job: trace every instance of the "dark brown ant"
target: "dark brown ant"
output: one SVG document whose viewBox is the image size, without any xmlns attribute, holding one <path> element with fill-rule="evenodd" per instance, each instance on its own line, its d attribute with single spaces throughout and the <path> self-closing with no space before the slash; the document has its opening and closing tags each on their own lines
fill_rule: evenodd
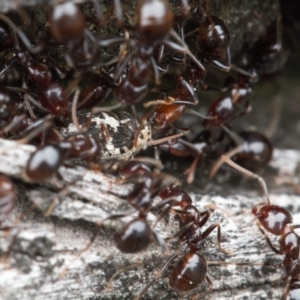
<svg viewBox="0 0 300 300">
<path fill-rule="evenodd" d="M 190 141 L 183 137 L 165 142 L 158 145 L 158 148 L 171 154 L 178 157 L 190 157 L 194 159 L 190 167 L 184 172 L 187 176 L 187 182 L 192 183 L 194 179 L 194 174 L 199 163 L 211 165 L 212 162 L 215 162 L 211 168 L 209 178 L 213 178 L 219 169 L 223 164 L 222 156 L 226 155 L 238 164 L 253 171 L 257 170 L 268 164 L 272 157 L 273 147 L 269 139 L 264 135 L 259 132 L 253 131 L 243 131 L 237 134 L 227 128 L 223 127 L 224 130 L 220 131 L 208 130 L 203 130 Z"/>
<path fill-rule="evenodd" d="M 27 163 L 25 171 L 27 177 L 32 181 L 42 181 L 48 178 L 57 172 L 60 166 L 70 160 L 84 160 L 87 164 L 91 163 L 95 163 L 99 164 L 101 157 L 100 145 L 93 137 L 87 136 L 73 135 L 66 139 L 55 144 L 49 144 L 43 145 L 36 149 L 36 151 L 32 154 Z"/>
<path fill-rule="evenodd" d="M 264 203 L 257 204 L 252 210 L 253 215 L 256 217 L 258 226 L 271 249 L 278 254 L 284 255 L 284 259 L 282 265 L 284 268 L 284 273 L 282 277 L 282 281 L 287 282 L 284 293 L 281 299 L 284 300 L 300 299 L 300 284 L 299 280 L 300 270 L 300 264 L 299 260 L 300 250 L 300 237 L 294 230 L 295 228 L 299 228 L 299 225 L 293 225 L 293 219 L 290 213 L 284 208 L 280 206 L 271 204 L 266 184 L 263 178 L 252 172 L 240 166 L 234 162 L 227 156 L 225 155 L 221 157 L 223 161 L 238 171 L 246 175 L 258 180 L 262 188 L 267 201 Z M 280 237 L 278 250 L 272 243 L 267 233 L 270 233 Z"/>
<path fill-rule="evenodd" d="M 230 44 L 230 34 L 228 28 L 222 19 L 216 16 L 211 15 L 207 17 L 202 23 L 201 21 L 199 28 L 198 43 L 200 50 L 201 55 L 203 59 L 210 63 L 219 69 L 225 71 L 229 71 L 230 67 L 230 52 L 229 48 Z"/>
<path fill-rule="evenodd" d="M 116 67 L 115 78 L 119 79 L 120 75 L 127 67 L 127 77 L 120 82 L 116 90 L 118 102 L 132 104 L 137 102 L 144 96 L 147 91 L 151 73 L 150 66 L 154 69 L 156 83 L 159 83 L 159 73 L 157 65 L 153 57 L 155 46 L 162 44 L 176 51 L 188 55 L 198 65 L 200 69 L 205 70 L 200 61 L 194 57 L 188 48 L 172 28 L 174 23 L 174 16 L 167 1 L 160 0 L 139 0 L 137 7 L 137 24 L 135 30 L 136 39 L 129 40 L 132 51 L 125 59 L 118 63 Z M 108 46 L 114 43 L 127 42 L 127 39 L 115 39 L 111 40 L 103 41 L 98 42 L 100 46 Z M 170 36 L 176 40 L 178 44 L 170 40 Z M 185 0 L 182 4 L 186 5 Z M 157 14 L 159 10 L 161 14 Z"/>
<path fill-rule="evenodd" d="M 270 141 L 266 136 L 259 132 L 255 131 L 242 131 L 237 134 L 242 138 L 243 142 L 243 146 L 241 150 L 236 153 L 232 158 L 237 164 L 249 170 L 254 171 L 268 164 L 271 160 L 273 151 L 273 147 Z M 236 144 L 230 144 L 229 149 L 236 148 Z"/>
<path fill-rule="evenodd" d="M 8 32 L 7 31 L 9 27 L 11 34 L 12 46 L 11 50 L 15 53 L 8 63 L 1 69 L 0 74 L 3 74 L 12 64 L 15 61 L 24 67 L 29 78 L 34 84 L 45 87 L 49 85 L 52 80 L 52 74 L 49 66 L 42 62 L 36 62 L 36 59 L 31 55 L 41 51 L 41 46 L 37 46 L 33 47 L 31 43 L 23 32 L 6 16 L 0 14 L 0 26 L 3 38 L 7 39 Z M 19 39 L 22 41 L 22 47 L 19 40 Z M 10 54 L 11 57 L 11 51 Z"/>
<path fill-rule="evenodd" d="M 209 289 L 196 299 L 201 299 L 211 292 L 213 288 L 213 284 L 207 273 L 208 266 L 212 262 L 207 261 L 204 256 L 198 253 L 201 250 L 203 241 L 210 235 L 213 230 L 217 228 L 217 234 L 218 246 L 221 251 L 227 254 L 231 252 L 222 248 L 220 244 L 221 242 L 221 227 L 219 223 L 213 224 L 207 228 L 204 232 L 201 232 L 201 228 L 206 224 L 210 217 L 210 211 L 199 212 L 199 210 L 192 204 L 192 200 L 188 194 L 183 190 L 172 187 L 167 187 L 159 193 L 162 200 L 163 201 L 154 208 L 161 208 L 168 204 L 170 209 L 180 217 L 180 230 L 175 236 L 187 246 L 189 250 L 175 266 L 172 271 L 169 278 L 169 286 L 180 292 L 187 292 L 197 288 L 204 280 L 210 285 Z M 135 300 L 140 299 L 154 282 L 154 280 L 149 283 L 135 299 Z M 176 254 L 169 259 L 162 269 L 163 270 L 176 258 L 180 255 Z M 162 270 L 158 276 L 156 276 L 155 280 L 161 275 Z M 179 209 L 175 209 L 175 207 L 180 207 Z"/>
<path fill-rule="evenodd" d="M 218 127 L 226 124 L 236 118 L 251 111 L 251 106 L 249 100 L 252 93 L 252 86 L 249 82 L 249 78 L 243 75 L 239 75 L 237 82 L 231 82 L 226 90 L 227 90 L 226 94 L 222 96 L 213 102 L 208 111 L 207 116 L 211 118 L 203 120 L 203 125 L 206 127 Z"/>
<path fill-rule="evenodd" d="M 126 224 L 124 228 L 119 232 L 115 234 L 114 238 L 117 248 L 124 253 L 136 253 L 144 250 L 152 243 L 154 238 L 158 242 L 165 253 L 168 252 L 168 248 L 164 240 L 147 222 L 147 216 L 151 209 L 151 206 L 154 198 L 162 187 L 168 184 L 168 181 L 176 182 L 176 179 L 172 176 L 161 173 L 155 169 L 153 171 L 147 164 L 142 161 L 136 160 L 130 160 L 121 166 L 120 166 L 118 171 L 121 177 L 121 181 L 125 183 L 134 183 L 133 189 L 126 198 L 129 205 L 133 207 L 138 214 L 133 220 Z M 98 223 L 100 228 L 106 221 L 111 220 L 119 219 L 132 214 L 132 212 L 128 213 L 116 214 L 110 216 Z M 88 245 L 78 254 L 77 258 L 90 247 L 96 238 L 98 231 L 96 231 Z M 160 166 L 156 160 L 146 160 L 155 166 Z M 64 274 L 67 268 L 61 273 Z"/>
<path fill-rule="evenodd" d="M 249 65 L 256 69 L 260 75 L 269 75 L 277 73 L 283 67 L 289 56 L 289 52 L 282 38 L 281 18 L 279 16 L 276 21 L 271 24 L 266 30 L 265 33 L 260 36 L 257 41 L 249 52 L 247 60 L 248 60 L 248 66 L 246 62 L 246 68 L 250 66 Z"/>
<path fill-rule="evenodd" d="M 218 160 L 215 163 L 211 169 L 210 172 L 209 178 L 213 178 L 219 169 L 223 164 L 229 160 L 235 161 L 237 165 L 241 166 L 252 171 L 254 171 L 264 166 L 269 163 L 272 157 L 273 151 L 273 147 L 269 139 L 264 135 L 258 132 L 252 131 L 243 131 L 237 134 L 225 127 L 223 127 L 232 139 L 233 143 L 231 142 L 225 152 L 221 153 Z"/>
<path fill-rule="evenodd" d="M 139 212 L 139 216 L 127 224 L 120 233 L 115 236 L 116 245 L 119 250 L 126 253 L 135 253 L 144 250 L 152 241 L 154 236 L 161 246 L 164 252 L 168 250 L 167 246 L 162 238 L 157 234 L 155 230 L 151 228 L 146 219 L 154 197 L 162 186 L 162 174 L 153 172 L 148 166 L 141 162 L 137 161 L 129 161 L 118 170 L 125 182 L 134 182 L 134 188 L 127 197 L 127 202 Z M 115 217 L 111 216 L 110 219 Z"/>
</svg>

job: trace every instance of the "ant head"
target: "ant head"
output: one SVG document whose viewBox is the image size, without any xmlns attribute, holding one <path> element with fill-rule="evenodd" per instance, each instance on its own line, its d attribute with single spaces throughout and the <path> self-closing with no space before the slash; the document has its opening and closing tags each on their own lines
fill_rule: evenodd
<svg viewBox="0 0 300 300">
<path fill-rule="evenodd" d="M 275 235 L 281 235 L 283 231 L 287 224 L 293 223 L 293 220 L 291 214 L 285 209 L 279 206 L 267 204 L 261 204 L 263 203 L 256 205 L 252 210 L 252 212 L 262 226 L 269 232 Z"/>
</svg>

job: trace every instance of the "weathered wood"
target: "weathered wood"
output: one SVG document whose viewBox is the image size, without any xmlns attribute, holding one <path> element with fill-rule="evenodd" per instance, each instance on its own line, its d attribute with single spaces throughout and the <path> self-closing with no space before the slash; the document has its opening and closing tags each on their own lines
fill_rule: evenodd
<svg viewBox="0 0 300 300">
<path fill-rule="evenodd" d="M 168 257 L 163 255 L 159 246 L 154 243 L 146 251 L 133 255 L 121 254 L 114 245 L 113 233 L 133 216 L 126 217 L 120 221 L 111 221 L 101 229 L 94 244 L 78 259 L 74 260 L 81 250 L 88 244 L 93 234 L 94 224 L 111 213 L 128 211 L 125 201 L 120 198 L 128 193 L 130 187 L 117 184 L 113 179 L 92 171 L 86 171 L 81 179 L 69 187 L 69 194 L 63 197 L 56 206 L 50 218 L 31 213 L 19 223 L 15 221 L 22 211 L 33 202 L 44 208 L 48 206 L 50 197 L 55 197 L 57 188 L 61 188 L 63 182 L 59 182 L 55 176 L 45 184 L 38 186 L 25 183 L 23 173 L 29 154 L 35 150 L 34 146 L 18 145 L 12 141 L 0 140 L 1 157 L 0 164 L 0 172 L 19 179 L 16 183 L 19 188 L 19 195 L 23 208 L 17 207 L 10 217 L 3 225 L 16 227 L 8 233 L 1 230 L 0 246 L 4 252 L 17 232 L 17 238 L 5 264 L 1 264 L 0 279 L 0 299 L 133 299 L 161 268 Z M 258 230 L 251 214 L 251 208 L 263 199 L 256 191 L 250 192 L 245 191 L 245 195 L 237 194 L 234 189 L 228 191 L 230 196 L 213 195 L 213 185 L 208 194 L 190 193 L 196 205 L 201 211 L 208 207 L 213 208 L 213 215 L 208 225 L 218 221 L 222 226 L 222 246 L 233 251 L 233 255 L 225 255 L 217 249 L 215 234 L 204 243 L 203 252 L 208 260 L 215 261 L 260 263 L 266 261 L 270 263 L 280 263 L 282 258 L 271 251 Z M 282 270 L 267 266 L 211 266 L 208 271 L 214 283 L 214 292 L 205 299 L 279 299 L 284 287 L 279 281 Z M 276 150 L 272 164 L 273 168 L 279 168 L 281 178 L 293 178 L 300 160 L 299 151 L 283 150 Z M 205 289 L 205 283 L 199 291 L 181 295 L 169 288 L 167 276 L 169 269 L 149 290 L 143 299 L 179 299 L 183 297 L 187 299 Z M 288 195 L 287 191 L 274 194 L 271 191 L 271 201 L 289 208 L 296 220 L 300 218 L 300 197 L 296 195 Z M 168 219 L 160 222 L 156 229 L 163 238 L 171 237 L 179 227 L 172 215 Z M 65 183 L 78 176 L 79 170 L 61 167 L 59 171 Z M 110 290 L 106 284 L 116 271 L 135 263 L 141 264 L 121 273 L 111 284 Z M 184 248 L 175 241 L 168 241 L 172 254 L 178 251 L 184 253 Z M 157 216 L 150 214 L 149 221 L 154 222 Z"/>
</svg>

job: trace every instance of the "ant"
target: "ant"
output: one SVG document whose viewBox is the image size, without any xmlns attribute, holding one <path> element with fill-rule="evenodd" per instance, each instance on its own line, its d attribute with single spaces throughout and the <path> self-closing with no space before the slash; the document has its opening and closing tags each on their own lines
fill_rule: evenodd
<svg viewBox="0 0 300 300">
<path fill-rule="evenodd" d="M 232 77 L 227 78 L 226 87 L 225 89 L 227 93 L 215 100 L 208 110 L 207 116 L 211 118 L 206 118 L 203 122 L 203 126 L 207 128 L 210 127 L 219 127 L 226 124 L 236 118 L 251 111 L 251 106 L 249 100 L 252 93 L 252 87 L 251 80 L 247 77 L 243 75 L 239 75 L 238 79 L 235 81 Z"/>
<path fill-rule="evenodd" d="M 96 61 L 98 54 L 97 44 L 96 39 L 92 33 L 86 28 L 85 16 L 79 6 L 72 2 L 69 1 L 57 4 L 50 10 L 48 18 L 50 32 L 53 38 L 62 43 L 66 49 L 65 54 L 66 61 L 68 65 L 83 69 L 92 67 Z M 89 41 L 90 39 L 92 47 L 90 47 Z"/>
<path fill-rule="evenodd" d="M 233 263 L 209 261 L 199 252 L 203 247 L 203 242 L 211 233 L 215 229 L 217 229 L 217 236 L 218 246 L 221 251 L 226 254 L 232 253 L 221 247 L 221 225 L 218 223 L 210 225 L 203 233 L 200 229 L 206 224 L 210 217 L 210 211 L 200 212 L 192 203 L 192 199 L 184 190 L 173 187 L 167 187 L 158 194 L 163 201 L 154 208 L 160 208 L 169 205 L 168 211 L 171 209 L 180 219 L 180 227 L 179 232 L 174 235 L 189 249 L 180 260 L 173 268 L 169 277 L 169 286 L 179 292 L 189 292 L 200 286 L 203 281 L 207 282 L 209 286 L 208 290 L 203 293 L 195 299 L 200 300 L 210 293 L 213 289 L 213 282 L 207 274 L 209 265 L 225 264 L 240 265 L 254 265 L 247 262 L 235 262 Z M 172 256 L 165 264 L 161 270 L 152 281 L 148 283 L 145 287 L 135 299 L 138 300 L 144 295 L 151 286 L 162 274 L 166 268 L 180 255 L 179 253 Z"/>
<path fill-rule="evenodd" d="M 222 155 L 221 160 L 233 168 L 242 173 L 258 180 L 263 190 L 266 199 L 266 203 L 259 203 L 252 209 L 252 213 L 255 217 L 259 228 L 271 249 L 277 254 L 284 255 L 284 259 L 282 265 L 285 271 L 282 277 L 282 281 L 287 282 L 282 299 L 283 300 L 299 299 L 300 291 L 300 281 L 299 283 L 300 265 L 299 259 L 300 251 L 300 236 L 293 230 L 300 227 L 299 225 L 293 225 L 293 218 L 288 210 L 280 206 L 271 204 L 268 191 L 267 186 L 263 178 L 256 174 L 244 168 L 237 164 L 227 155 Z M 272 243 L 267 233 L 270 233 L 276 236 L 280 236 L 279 245 L 279 250 Z"/>
<path fill-rule="evenodd" d="M 159 83 L 159 72 L 158 67 L 153 57 L 155 47 L 160 44 L 168 47 L 176 51 L 187 55 L 197 64 L 200 69 L 205 70 L 201 63 L 190 51 L 186 45 L 175 32 L 173 29 L 174 19 L 174 15 L 168 3 L 162 0 L 139 0 L 137 6 L 137 24 L 135 28 L 136 40 L 129 40 L 132 52 L 119 62 L 115 68 L 116 71 L 114 76 L 117 80 L 126 68 L 127 77 L 121 80 L 116 91 L 118 101 L 122 103 L 133 104 L 139 101 L 144 96 L 148 89 L 148 84 L 150 77 L 150 71 L 149 66 L 153 67 L 156 85 Z M 113 40 L 100 41 L 98 45 L 107 47 L 115 43 L 128 42 L 127 38 L 123 39 L 118 38 Z M 181 1 L 187 10 L 188 9 L 186 1 Z M 178 42 L 176 43 L 170 40 L 170 36 Z M 162 13 L 157 14 L 158 10 Z"/>
<path fill-rule="evenodd" d="M 281 18 L 279 16 L 276 21 L 272 23 L 268 28 L 267 26 L 265 33 L 260 36 L 257 41 L 249 52 L 248 57 L 245 62 L 246 66 L 251 65 L 256 69 L 259 75 L 266 76 L 274 74 L 278 72 L 283 67 L 287 60 L 289 55 L 289 52 L 282 38 Z"/>
<path fill-rule="evenodd" d="M 193 86 L 186 81 L 180 73 L 176 73 L 175 77 L 176 81 L 176 91 L 172 96 L 168 96 L 165 100 L 157 100 L 151 101 L 144 103 L 144 107 L 154 106 L 153 105 L 157 106 L 154 111 L 146 114 L 146 116 L 150 114 L 149 121 L 154 128 L 159 129 L 163 129 L 167 127 L 171 127 L 176 128 L 173 123 L 180 119 L 186 112 L 195 115 L 199 116 L 202 118 L 207 118 L 196 111 L 189 109 L 187 109 L 187 105 L 198 105 L 198 97 Z"/>
<path fill-rule="evenodd" d="M 253 215 L 256 217 L 258 226 L 271 249 L 276 253 L 284 256 L 283 265 L 284 269 L 284 273 L 282 277 L 282 281 L 287 282 L 285 290 L 281 300 L 299 299 L 300 291 L 300 282 L 299 278 L 300 272 L 300 264 L 299 260 L 300 250 L 300 237 L 294 230 L 295 228 L 299 228 L 299 225 L 293 225 L 293 220 L 291 215 L 284 207 L 273 205 L 268 201 L 268 203 L 261 203 L 255 206 L 252 210 Z M 279 244 L 279 250 L 274 246 L 268 237 L 267 232 L 280 237 Z"/>
<path fill-rule="evenodd" d="M 127 202 L 139 213 L 138 217 L 129 222 L 123 229 L 123 230 L 115 235 L 115 240 L 117 248 L 124 253 L 134 253 L 139 252 L 147 248 L 148 245 L 152 242 L 153 236 L 158 241 L 164 252 L 168 252 L 168 248 L 164 241 L 147 222 L 147 215 L 150 210 L 153 199 L 162 187 L 170 178 L 164 174 L 150 169 L 146 164 L 141 161 L 130 161 L 119 168 L 119 173 L 125 183 L 134 183 L 133 189 L 126 198 Z M 115 218 L 114 215 L 107 218 L 106 220 Z"/>
<path fill-rule="evenodd" d="M 162 188 L 170 183 L 176 184 L 178 183 L 177 179 L 172 176 L 160 172 L 157 167 L 161 168 L 161 164 L 157 160 L 147 159 L 143 163 L 143 159 L 136 158 L 136 159 L 128 161 L 120 166 L 119 165 L 118 171 L 121 178 L 116 180 L 126 183 L 134 183 L 133 188 L 126 198 L 127 203 L 135 209 L 135 212 L 138 212 L 138 216 L 125 225 L 125 227 L 119 232 L 114 235 L 114 240 L 117 248 L 124 253 L 136 253 L 145 250 L 153 241 L 153 237 L 159 243 L 164 253 L 169 252 L 168 247 L 163 238 L 148 224 L 147 219 L 148 213 L 154 209 L 151 206 L 154 198 Z M 109 220 L 119 219 L 127 216 L 133 214 L 131 211 L 130 213 L 114 214 L 109 216 L 97 224 L 101 228 L 105 222 Z M 98 232 L 96 231 L 90 242 L 77 256 L 77 258 L 90 247 L 96 238 Z M 148 164 L 154 165 L 154 169 L 150 168 Z M 68 268 L 67 266 L 62 273 L 63 275 Z"/>
</svg>

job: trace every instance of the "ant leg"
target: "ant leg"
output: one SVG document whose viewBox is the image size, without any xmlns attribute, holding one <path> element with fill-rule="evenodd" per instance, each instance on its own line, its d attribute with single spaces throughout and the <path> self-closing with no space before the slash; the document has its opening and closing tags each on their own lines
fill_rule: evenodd
<svg viewBox="0 0 300 300">
<path fill-rule="evenodd" d="M 179 52 L 185 53 L 186 54 L 195 62 L 202 71 L 206 71 L 205 67 L 202 64 L 191 52 L 188 47 L 184 42 L 173 29 L 170 31 L 170 35 L 181 45 L 181 47 L 177 44 L 172 42 L 168 43 L 169 41 L 165 41 L 164 44 L 166 44 L 170 47 Z M 176 48 L 173 48 L 174 47 Z"/>
<path fill-rule="evenodd" d="M 77 116 L 77 105 L 80 92 L 80 91 L 81 90 L 77 89 L 74 94 L 72 105 L 71 111 L 72 119 L 73 124 L 74 124 L 78 131 L 80 131 L 81 127 L 79 124 Z"/>
<path fill-rule="evenodd" d="M 16 56 L 14 56 L 8 61 L 9 62 L 5 64 L 0 71 L 0 76 L 3 74 L 9 69 L 16 59 Z"/>
<path fill-rule="evenodd" d="M 234 162 L 231 158 L 232 157 L 241 150 L 243 149 L 244 140 L 235 133 L 224 126 L 222 126 L 225 131 L 233 138 L 238 145 L 237 147 L 226 153 L 219 158 L 212 168 L 209 175 L 209 179 L 212 179 L 215 175 L 221 166 L 225 163 L 227 164 L 241 173 L 253 178 L 257 179 L 261 186 L 268 203 L 270 203 L 269 195 L 268 190 L 266 183 L 262 177 L 240 166 Z"/>
<path fill-rule="evenodd" d="M 105 221 L 117 219 L 133 214 L 135 212 L 129 212 L 131 213 L 123 214 L 118 214 L 112 215 L 99 222 L 98 221 L 97 227 L 94 232 L 91 238 L 89 243 L 77 254 L 75 258 L 73 258 L 71 262 L 62 270 L 59 276 L 62 277 L 64 277 L 70 266 L 71 265 L 78 259 L 80 258 L 80 256 L 90 248 L 94 242 L 98 234 L 99 228 L 102 227 Z"/>
<path fill-rule="evenodd" d="M 26 90 L 24 90 L 25 94 L 24 97 L 25 99 L 25 96 L 27 101 L 32 103 L 35 106 L 41 110 L 41 111 L 49 113 L 50 112 L 38 103 L 40 102 L 37 102 L 31 95 L 30 96 Z M 18 89 L 19 88 L 15 88 L 15 89 L 15 91 L 17 91 L 16 89 Z M 21 90 L 22 90 L 24 89 L 19 89 Z"/>
<path fill-rule="evenodd" d="M 104 20 L 102 10 L 102 6 L 99 2 L 99 0 L 93 0 L 93 3 L 97 18 L 99 25 L 103 25 L 104 24 Z"/>
<path fill-rule="evenodd" d="M 195 173 L 200 157 L 200 155 L 197 155 L 190 166 L 186 171 L 185 169 L 184 175 L 188 176 L 187 177 L 186 181 L 187 181 L 188 185 L 189 184 L 193 183 L 195 177 Z"/>
<path fill-rule="evenodd" d="M 199 220 L 196 221 L 200 223 L 197 225 L 200 227 L 204 226 L 209 219 L 211 215 L 211 212 L 207 210 L 208 211 L 205 211 L 201 213 L 200 212 L 199 218 L 200 220 L 200 217 L 205 217 L 199 222 Z"/>
<path fill-rule="evenodd" d="M 160 81 L 159 70 L 157 65 L 153 57 L 151 57 L 150 60 L 151 63 L 154 71 L 154 75 L 155 83 L 156 85 L 160 85 Z"/>
<path fill-rule="evenodd" d="M 109 47 L 115 44 L 120 44 L 128 42 L 128 39 L 123 37 L 116 37 L 118 38 L 113 38 L 105 40 L 98 41 L 98 45 L 101 47 Z"/>
<path fill-rule="evenodd" d="M 222 155 L 221 157 L 222 161 L 226 163 L 233 168 L 242 173 L 245 175 L 246 175 L 255 179 L 257 179 L 261 186 L 264 194 L 266 198 L 268 203 L 270 203 L 269 195 L 268 191 L 267 186 L 263 178 L 260 176 L 240 166 L 234 162 L 226 155 Z"/>
<path fill-rule="evenodd" d="M 161 100 L 159 99 L 146 102 L 142 105 L 146 108 L 147 108 L 151 106 L 158 105 L 170 105 L 175 104 L 175 98 L 169 96 L 165 99 Z"/>
<path fill-rule="evenodd" d="M 25 144 L 27 143 L 41 133 L 44 132 L 52 126 L 53 126 L 53 121 L 52 116 L 48 115 L 50 116 L 45 117 L 42 124 L 38 127 L 36 128 L 25 137 L 21 139 L 17 140 L 16 141 L 21 144 Z"/>
<path fill-rule="evenodd" d="M 209 120 L 215 119 L 215 117 L 211 117 L 203 115 L 200 113 L 196 111 L 191 109 L 187 109 L 186 112 L 187 113 L 197 116 L 203 119 L 209 119 L 207 120 L 211 119 Z"/>
<path fill-rule="evenodd" d="M 168 141 L 173 139 L 177 139 L 177 138 L 181 137 L 190 133 L 190 130 L 186 130 L 186 131 L 176 134 L 162 138 L 155 140 L 151 140 L 148 142 L 148 146 L 151 146 L 160 144 Z"/>
<path fill-rule="evenodd" d="M 120 0 L 114 0 L 115 10 L 116 12 L 116 16 L 118 21 L 118 25 L 121 27 L 123 24 L 123 17 L 122 8 Z"/>
<path fill-rule="evenodd" d="M 221 225 L 218 223 L 214 224 L 213 224 L 205 230 L 202 234 L 202 236 L 203 240 L 209 236 L 212 231 L 216 228 L 217 228 L 217 235 L 218 247 L 220 251 L 226 254 L 232 254 L 232 251 L 223 249 L 220 244 L 221 242 Z"/>
<path fill-rule="evenodd" d="M 223 156 L 227 156 L 229 158 L 233 157 L 236 154 L 243 149 L 244 144 L 244 140 L 237 134 L 225 126 L 222 126 L 223 130 L 230 136 L 237 145 L 236 148 L 233 149 L 224 154 Z M 209 179 L 212 179 L 224 163 L 222 156 L 215 162 L 215 163 L 211 169 L 209 176 Z"/>
<path fill-rule="evenodd" d="M 164 45 L 163 44 L 161 45 L 160 46 L 158 58 L 158 62 L 161 62 L 162 59 L 164 54 Z"/>
<path fill-rule="evenodd" d="M 190 229 L 193 226 L 194 222 L 195 221 L 192 221 L 190 222 L 185 225 L 176 233 L 172 236 L 167 239 L 168 240 L 170 240 L 174 238 L 178 238 L 181 239 Z M 181 211 L 182 214 L 186 213 L 185 211 Z M 176 213 L 180 212 L 175 210 L 174 209 L 175 213 Z"/>
<path fill-rule="evenodd" d="M 9 26 L 14 42 L 15 47 L 17 50 L 18 51 L 21 49 L 18 38 L 18 36 L 23 43 L 27 50 L 31 53 L 35 54 L 41 51 L 42 49 L 42 45 L 33 47 L 31 43 L 28 39 L 24 32 L 20 29 L 6 16 L 2 14 L 0 14 L 0 20 L 4 22 Z"/>
<path fill-rule="evenodd" d="M 17 115 L 15 120 L 12 121 L 6 126 L 2 129 L 0 131 L 0 138 L 3 135 L 7 134 L 9 132 L 17 126 L 25 119 L 26 119 L 26 115 L 24 114 L 23 114 L 19 116 Z"/>
<path fill-rule="evenodd" d="M 213 288 L 213 284 L 210 278 L 208 278 L 210 277 L 206 275 L 205 280 L 209 285 L 208 291 L 205 292 L 197 298 L 194 300 L 198 300 L 202 299 L 210 293 L 212 292 Z"/>
<path fill-rule="evenodd" d="M 158 242 L 162 249 L 163 253 L 167 255 L 168 253 L 169 255 L 169 249 L 164 239 L 153 229 L 152 228 L 152 232 L 157 242 Z"/>
<path fill-rule="evenodd" d="M 181 254 L 178 253 L 173 255 L 172 255 L 165 264 L 162 268 L 154 277 L 143 289 L 136 298 L 133 299 L 136 300 L 140 300 L 141 298 L 154 283 L 156 280 L 160 278 L 168 267 L 174 260 L 175 259 Z"/>
<path fill-rule="evenodd" d="M 141 266 L 141 263 L 133 263 L 135 264 L 131 264 L 119 270 L 115 273 L 113 275 L 109 280 L 107 284 L 105 289 L 108 290 L 110 290 L 112 285 L 113 280 L 122 273 L 128 270 L 132 269 L 136 267 Z"/>
<path fill-rule="evenodd" d="M 220 62 L 221 61 L 216 60 L 212 60 L 211 62 L 214 67 L 224 72 L 229 72 L 231 69 L 231 67 Z"/>
<path fill-rule="evenodd" d="M 37 119 L 37 116 L 36 116 L 30 103 L 26 94 L 24 96 L 24 103 L 27 109 L 29 114 L 32 119 Z"/>
</svg>

